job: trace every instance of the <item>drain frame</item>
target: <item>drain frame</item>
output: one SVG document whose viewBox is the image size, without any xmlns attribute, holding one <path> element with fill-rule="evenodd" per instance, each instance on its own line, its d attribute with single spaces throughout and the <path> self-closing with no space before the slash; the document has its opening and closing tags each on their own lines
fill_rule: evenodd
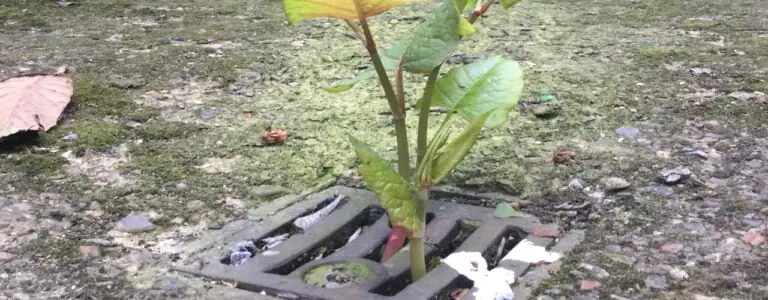
<svg viewBox="0 0 768 300">
<path fill-rule="evenodd" d="M 372 292 L 394 278 L 400 278 L 409 274 L 409 254 L 406 249 L 399 252 L 384 264 L 373 261 L 367 262 L 387 272 L 377 275 L 373 281 L 363 285 L 329 289 L 306 284 L 301 278 L 307 266 L 344 260 L 358 261 L 378 250 L 385 241 L 390 231 L 386 214 L 380 217 L 354 240 L 338 248 L 330 255 L 318 260 L 311 260 L 297 267 L 287 275 L 280 275 L 273 272 L 301 256 L 308 250 L 318 248 L 318 244 L 333 238 L 334 234 L 352 223 L 368 210 L 380 207 L 374 194 L 370 191 L 339 186 L 334 186 L 309 196 L 304 200 L 286 208 L 269 218 L 262 220 L 262 224 L 227 235 L 218 240 L 220 244 L 230 245 L 246 239 L 258 240 L 310 210 L 329 197 L 337 194 L 346 196 L 346 204 L 333 211 L 320 223 L 307 232 L 294 235 L 271 251 L 270 255 L 257 254 L 243 264 L 235 267 L 221 263 L 222 250 L 219 246 L 199 254 L 185 264 L 173 266 L 176 271 L 220 281 L 234 282 L 237 288 L 257 294 L 263 293 L 285 299 L 340 300 L 384 300 L 435 299 L 460 278 L 460 274 L 445 264 L 441 264 L 428 272 L 426 276 L 415 282 L 411 282 L 393 296 L 386 296 Z M 497 241 L 512 231 L 520 232 L 519 241 L 525 239 L 536 245 L 548 248 L 555 246 L 559 252 L 568 252 L 581 240 L 558 246 L 558 239 L 551 237 L 540 237 L 533 234 L 535 228 L 546 227 L 557 232 L 555 224 L 542 225 L 536 217 L 508 218 L 502 219 L 494 217 L 492 208 L 429 200 L 426 210 L 436 216 L 425 228 L 425 256 L 429 257 L 439 252 L 437 245 L 444 243 L 462 220 L 470 220 L 480 224 L 453 252 L 465 251 L 486 253 L 492 248 L 498 247 Z M 512 270 L 516 275 L 516 282 L 513 286 L 517 299 L 525 299 L 533 289 L 529 286 L 537 282 L 523 280 L 534 264 L 504 260 L 497 265 Z M 461 194 L 466 197 L 482 197 L 487 199 L 488 195 Z M 525 281 L 526 288 L 516 287 L 520 281 Z M 503 196 L 492 200 L 510 200 Z M 439 197 L 442 191 L 436 191 L 435 196 Z M 451 189 L 450 194 L 459 193 Z"/>
</svg>

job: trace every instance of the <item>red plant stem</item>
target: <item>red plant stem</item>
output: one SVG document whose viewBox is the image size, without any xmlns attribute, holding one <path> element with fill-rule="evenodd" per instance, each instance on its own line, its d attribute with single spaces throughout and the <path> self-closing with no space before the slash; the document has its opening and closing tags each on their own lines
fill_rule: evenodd
<svg viewBox="0 0 768 300">
<path fill-rule="evenodd" d="M 391 231 L 386 245 L 381 259 L 381 263 L 383 263 L 390 259 L 390 258 L 402 248 L 405 242 L 408 235 L 408 231 L 404 227 L 398 226 L 394 226 Z"/>
<path fill-rule="evenodd" d="M 486 0 L 486 1 L 479 10 L 474 10 L 468 21 L 470 22 L 468 23 L 473 23 L 489 9 L 492 4 L 493 4 L 494 0 Z"/>
</svg>

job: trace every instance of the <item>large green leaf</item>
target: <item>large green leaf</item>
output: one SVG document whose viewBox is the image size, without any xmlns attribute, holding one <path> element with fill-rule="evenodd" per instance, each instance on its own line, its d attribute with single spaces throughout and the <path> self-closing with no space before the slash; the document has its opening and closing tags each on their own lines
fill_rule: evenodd
<svg viewBox="0 0 768 300">
<path fill-rule="evenodd" d="M 388 163 L 366 144 L 351 136 L 349 138 L 361 163 L 359 171 L 370 188 L 376 195 L 382 206 L 387 212 L 390 222 L 395 226 L 401 226 L 413 232 L 419 231 L 424 221 L 417 212 L 416 201 L 414 200 L 417 190 L 414 186 L 410 184 L 391 168 Z"/>
<path fill-rule="evenodd" d="M 468 0 L 446 0 L 431 16 L 427 21 L 416 28 L 413 32 L 413 38 L 402 58 L 403 69 L 409 72 L 416 73 L 427 73 L 440 64 L 452 54 L 456 49 L 461 36 L 471 35 L 474 31 L 472 25 L 462 16 L 462 12 Z"/>
<path fill-rule="evenodd" d="M 520 2 L 522 1 L 520 0 L 501 0 L 502 6 L 505 8 L 510 8 L 514 6 Z"/>
<path fill-rule="evenodd" d="M 463 133 L 454 139 L 448 144 L 441 148 L 435 157 L 430 162 L 432 166 L 430 169 L 431 173 L 430 184 L 437 184 L 448 175 L 452 172 L 455 167 L 465 158 L 475 143 L 486 121 L 495 111 L 489 111 L 473 120 Z"/>
<path fill-rule="evenodd" d="M 454 68 L 437 81 L 431 101 L 431 106 L 441 106 L 448 109 L 453 113 L 457 113 L 471 122 L 489 111 L 496 110 L 485 122 L 485 127 L 496 127 L 502 125 L 511 111 L 517 108 L 517 103 L 521 95 L 523 87 L 523 73 L 517 62 L 499 57 L 495 57 L 466 65 Z"/>
<path fill-rule="evenodd" d="M 290 22 L 295 24 L 307 19 L 322 17 L 329 17 L 348 20 L 356 20 L 377 15 L 387 11 L 393 7 L 405 3 L 413 1 L 411 0 L 284 0 L 284 10 Z"/>
</svg>

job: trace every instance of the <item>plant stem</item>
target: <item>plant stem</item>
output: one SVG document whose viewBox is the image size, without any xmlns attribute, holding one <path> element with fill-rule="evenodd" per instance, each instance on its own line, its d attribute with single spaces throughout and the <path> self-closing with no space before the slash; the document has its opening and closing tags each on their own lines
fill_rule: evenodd
<svg viewBox="0 0 768 300">
<path fill-rule="evenodd" d="M 409 240 L 410 250 L 409 249 L 410 259 L 410 265 L 412 282 L 415 282 L 425 276 L 427 271 L 426 267 L 424 245 L 424 238 L 426 226 L 426 201 L 430 192 L 429 188 L 421 188 L 416 196 L 416 212 L 422 221 L 422 225 L 420 230 L 412 235 Z"/>
<path fill-rule="evenodd" d="M 493 4 L 494 0 L 486 0 L 486 1 L 480 8 L 473 11 L 469 19 L 468 20 L 470 24 L 472 24 L 489 9 L 489 7 Z"/>
<path fill-rule="evenodd" d="M 391 109 L 395 125 L 395 132 L 397 137 L 398 171 L 400 175 L 406 180 L 410 180 L 410 156 L 408 146 L 408 141 L 405 120 L 405 111 L 401 111 L 398 107 L 397 98 L 385 68 L 384 67 L 380 57 L 375 43 L 366 19 L 360 15 L 360 22 L 366 41 L 366 47 L 370 55 Z M 355 1 L 356 5 L 359 2 Z"/>
<path fill-rule="evenodd" d="M 420 166 L 426 152 L 427 144 L 427 139 L 431 101 L 433 92 L 440 69 L 440 65 L 430 72 L 423 95 L 421 103 L 421 108 L 419 114 L 417 145 L 417 166 Z"/>
<path fill-rule="evenodd" d="M 421 166 L 427 147 L 427 139 L 429 119 L 429 109 L 432 95 L 442 63 L 431 71 L 429 75 L 423 95 L 419 115 L 417 143 L 417 166 Z M 473 11 L 468 21 L 471 25 L 490 8 L 494 1 L 495 0 L 487 0 L 483 4 Z"/>
</svg>

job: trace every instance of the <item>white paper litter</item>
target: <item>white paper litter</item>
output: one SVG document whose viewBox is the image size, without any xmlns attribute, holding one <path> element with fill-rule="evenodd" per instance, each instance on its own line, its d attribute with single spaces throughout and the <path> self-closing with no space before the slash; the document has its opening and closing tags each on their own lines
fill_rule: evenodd
<svg viewBox="0 0 768 300">
<path fill-rule="evenodd" d="M 362 232 L 362 228 L 363 227 L 359 228 L 348 238 L 347 244 L 351 242 L 357 238 L 359 237 Z"/>
<path fill-rule="evenodd" d="M 474 286 L 466 296 L 461 300 L 514 300 L 514 295 L 510 286 L 516 281 L 515 273 L 511 270 L 499 267 L 497 267 L 489 271 L 487 263 L 480 252 L 455 252 L 441 261 L 446 264 L 458 272 L 474 282 Z M 534 245 L 530 240 L 524 239 L 503 257 L 502 261 L 509 260 L 520 261 L 528 263 L 553 262 L 563 257 L 562 254 L 548 251 L 543 247 Z"/>
<path fill-rule="evenodd" d="M 501 268 L 495 268 L 489 271 L 487 263 L 480 252 L 457 252 L 450 255 L 441 261 L 448 265 L 459 273 L 465 276 L 475 283 L 469 294 L 464 297 L 463 300 L 514 300 L 514 295 L 510 286 L 515 280 L 515 275 L 513 271 Z"/>
<path fill-rule="evenodd" d="M 562 258 L 562 254 L 548 251 L 545 247 L 534 245 L 530 240 L 524 239 L 503 257 L 502 261 L 512 260 L 536 264 L 534 263 L 545 262 L 550 263 L 558 260 Z"/>
<path fill-rule="evenodd" d="M 291 235 L 288 233 L 284 234 L 278 235 L 277 236 L 269 237 L 261 239 L 266 245 L 263 247 L 266 249 L 271 249 L 279 245 L 289 238 Z"/>
<path fill-rule="evenodd" d="M 329 214 L 338 206 L 340 202 L 344 197 L 343 195 L 337 195 L 334 201 L 325 207 L 312 214 L 296 219 L 293 224 L 298 227 L 305 231 L 318 223 L 325 217 Z"/>
</svg>

